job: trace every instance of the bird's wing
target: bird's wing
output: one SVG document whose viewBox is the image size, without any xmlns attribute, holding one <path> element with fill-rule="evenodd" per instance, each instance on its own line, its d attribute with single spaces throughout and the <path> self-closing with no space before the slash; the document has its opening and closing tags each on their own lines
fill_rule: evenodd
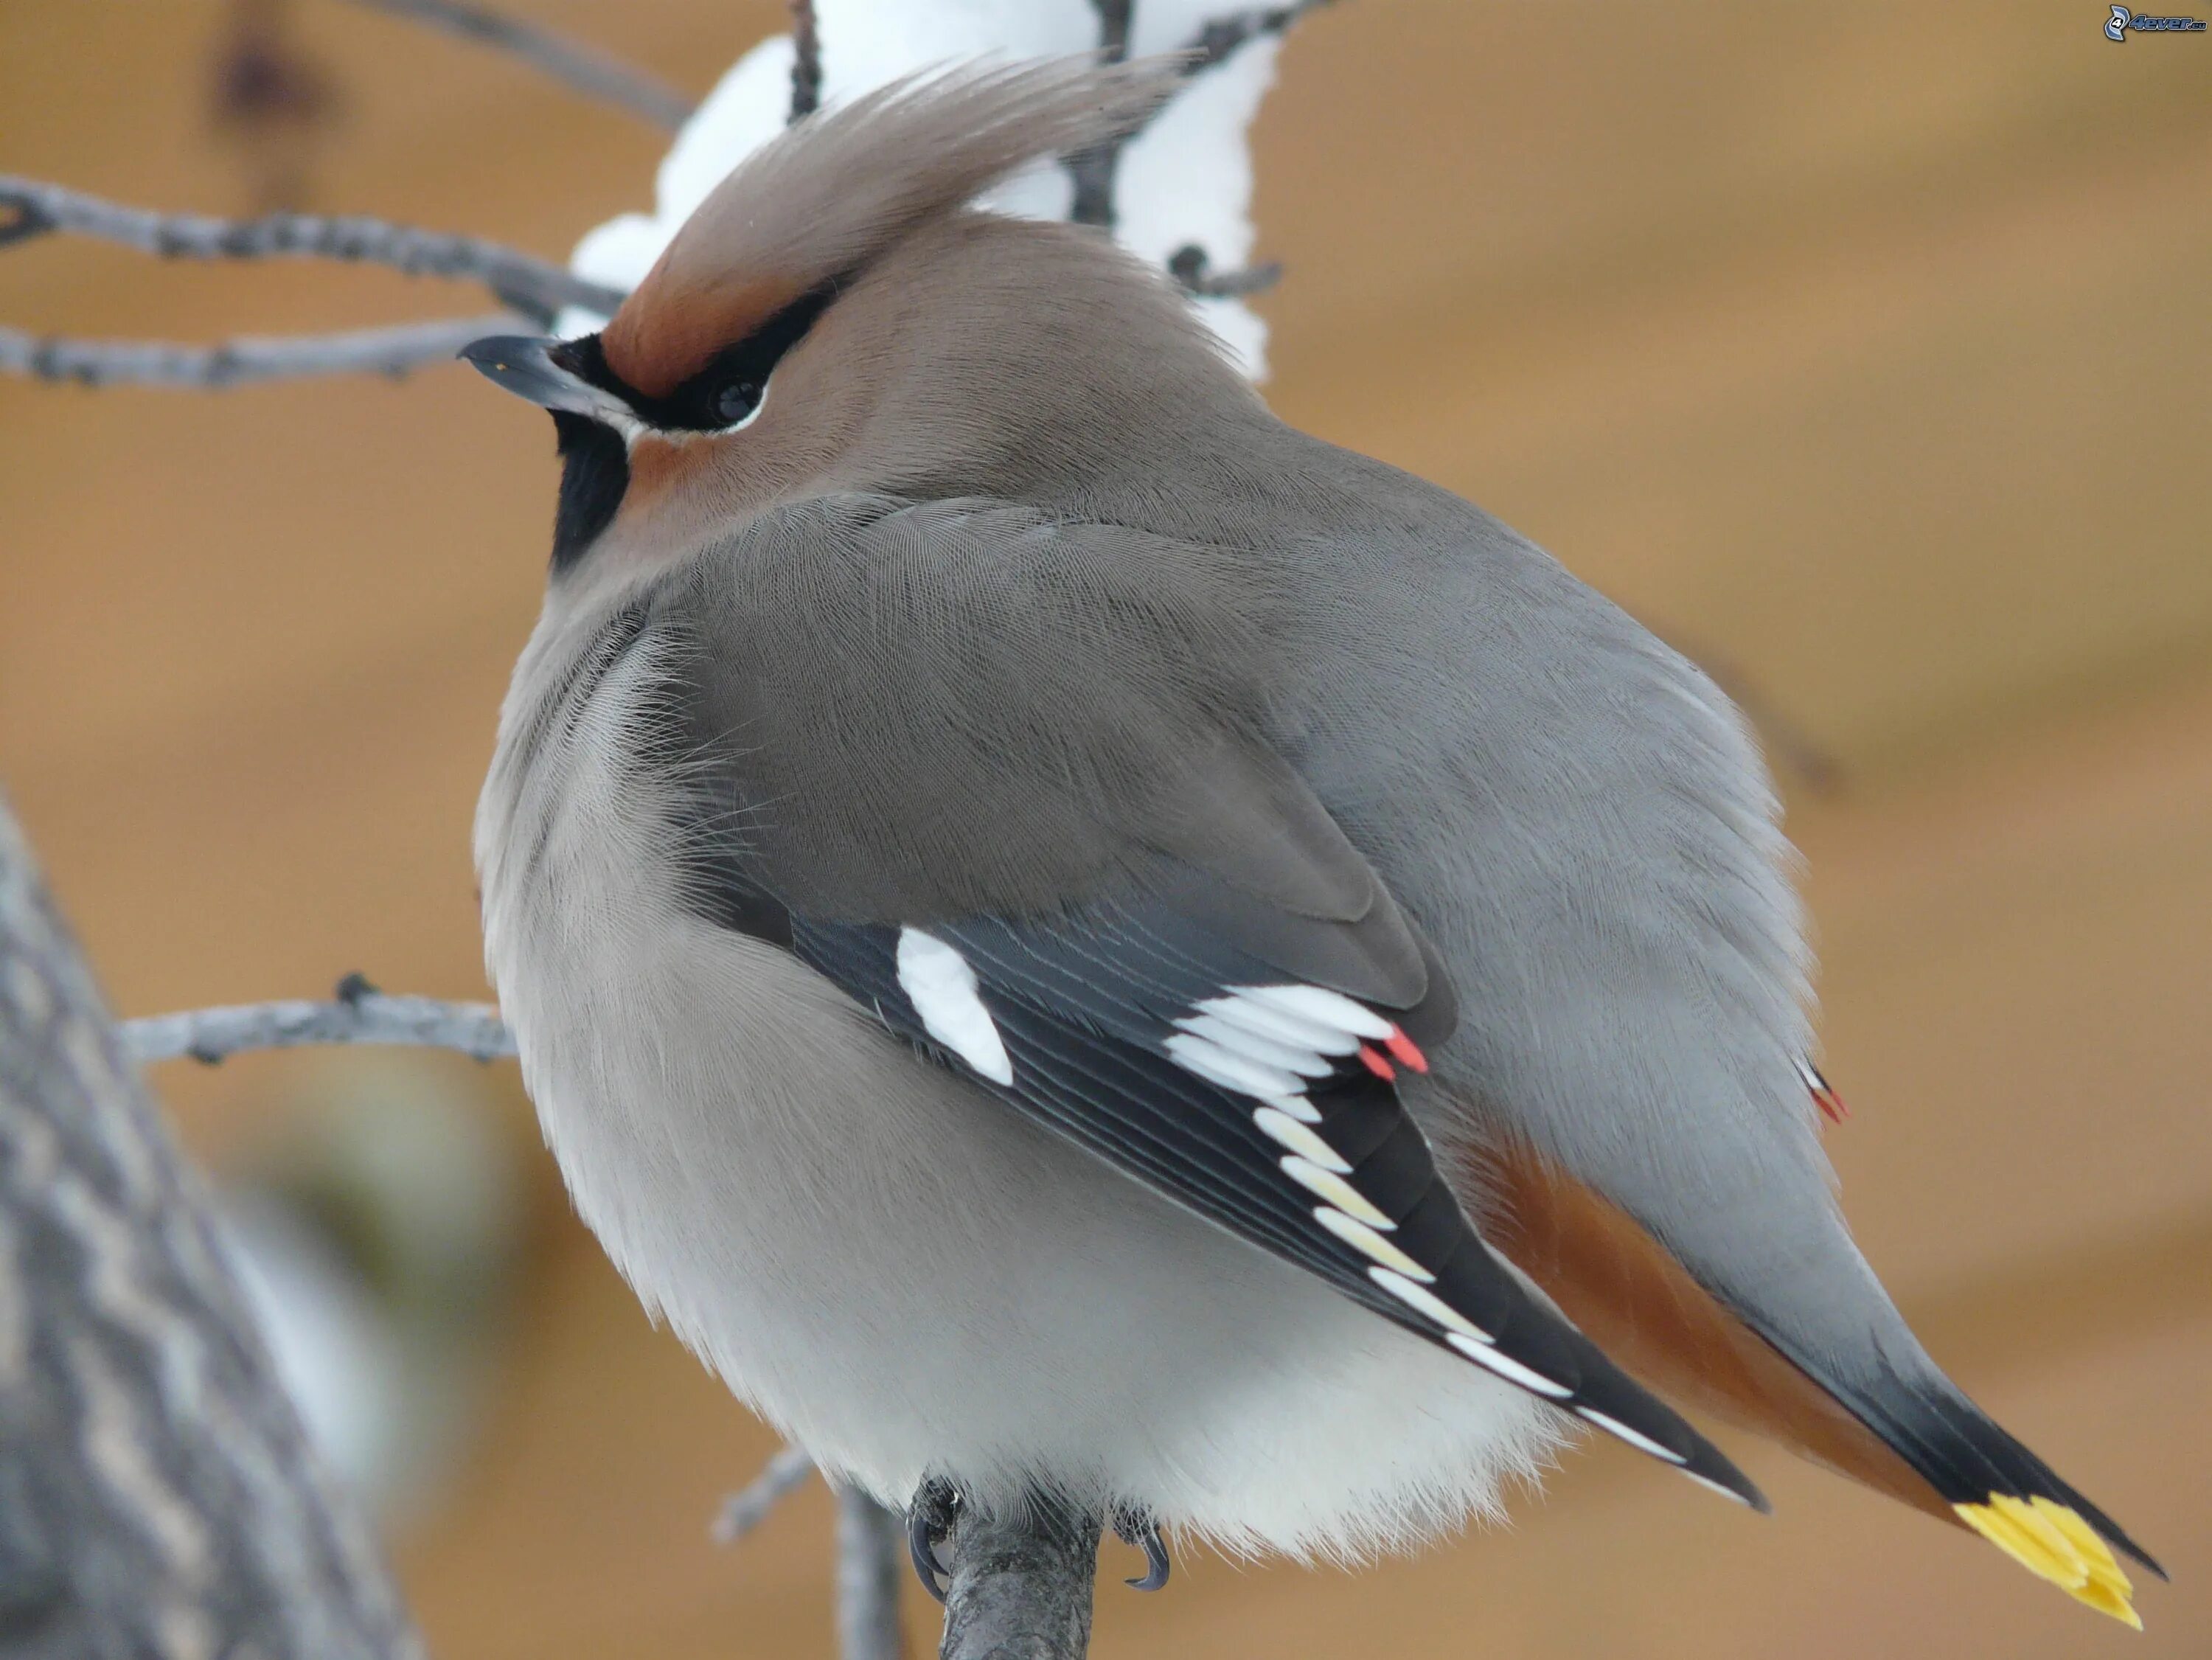
<svg viewBox="0 0 2212 1660">
<path fill-rule="evenodd" d="M 1451 1028 L 1451 993 L 1433 952 L 1317 800 L 1256 735 L 1266 599 L 1209 550 L 1186 549 L 1121 526 L 1052 524 L 1014 506 L 851 499 L 783 511 L 712 551 L 657 602 L 675 654 L 656 733 L 692 793 L 675 836 L 700 912 L 787 947 L 939 1063 L 1155 1189 L 1410 1330 L 1749 1504 L 1764 1500 L 1722 1453 L 1613 1363 L 1476 1233 L 1394 1087 Z"/>
</svg>

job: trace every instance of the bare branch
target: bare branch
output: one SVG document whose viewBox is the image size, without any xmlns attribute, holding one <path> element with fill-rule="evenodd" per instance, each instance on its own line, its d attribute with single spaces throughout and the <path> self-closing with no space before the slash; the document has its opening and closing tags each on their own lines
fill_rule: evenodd
<svg viewBox="0 0 2212 1660">
<path fill-rule="evenodd" d="M 1332 0 L 1291 0 L 1289 4 L 1254 8 L 1209 21 L 1182 50 L 1192 54 L 1184 71 L 1188 75 L 1198 75 L 1220 64 L 1256 40 L 1284 33 L 1305 14 L 1329 3 Z"/>
<path fill-rule="evenodd" d="M 313 168 L 346 104 L 335 76 L 299 42 L 296 13 L 278 0 L 230 0 L 223 39 L 212 56 L 209 110 L 216 132 L 231 143 L 244 168 L 252 198 L 258 211 L 301 206 L 309 198 Z"/>
<path fill-rule="evenodd" d="M 1760 685 L 1747 675 L 1736 662 L 1671 632 L 1663 632 L 1661 638 L 1701 669 L 1732 702 L 1757 733 L 1773 770 L 1795 779 L 1816 796 L 1833 796 L 1847 786 L 1847 769 L 1836 754 L 1778 707 Z"/>
<path fill-rule="evenodd" d="M 113 203 L 46 181 L 0 175 L 0 207 L 13 216 L 0 226 L 0 246 L 64 232 L 112 242 L 160 257 L 224 259 L 296 257 L 379 265 L 410 275 L 432 275 L 483 283 L 516 312 L 309 336 L 246 337 L 206 347 L 143 340 L 85 340 L 0 328 L 0 373 L 94 386 L 130 384 L 203 390 L 348 372 L 398 376 L 422 365 L 449 360 L 465 345 L 486 335 L 548 325 L 561 307 L 574 304 L 610 313 L 622 302 L 622 292 L 578 278 L 556 265 L 483 239 L 428 232 L 372 218 L 279 213 L 240 222 L 188 214 L 167 215 Z"/>
<path fill-rule="evenodd" d="M 550 31 L 459 0 L 353 0 L 356 3 L 412 21 L 511 55 L 577 93 L 622 108 L 672 132 L 681 127 L 693 112 L 693 103 L 655 77 L 597 48 L 564 38 Z"/>
<path fill-rule="evenodd" d="M 903 1660 L 905 1647 L 899 1614 L 899 1592 L 908 1570 L 903 1518 L 855 1490 L 838 1488 L 836 1618 L 842 1660 Z"/>
<path fill-rule="evenodd" d="M 942 1660 L 1080 1660 L 1088 1649 L 1101 1523 L 1095 1517 L 1077 1514 L 1045 1495 L 1036 1493 L 1018 1515 L 1002 1519 L 962 1508 L 952 1532 L 953 1568 L 947 1592 Z"/>
<path fill-rule="evenodd" d="M 0 226 L 0 246 L 45 234 L 65 233 L 110 241 L 159 257 L 210 259 L 307 258 L 380 265 L 415 276 L 428 275 L 480 283 L 507 305 L 548 319 L 563 306 L 576 305 L 610 313 L 624 298 L 623 292 L 577 277 L 559 265 L 485 239 L 426 231 L 369 217 L 277 213 L 240 222 L 191 214 L 165 214 L 111 202 L 50 182 L 0 174 L 0 209 L 13 210 L 13 221 Z"/>
<path fill-rule="evenodd" d="M 1759 735 L 1776 770 L 1794 778 L 1815 795 L 1827 797 L 1839 794 L 1847 786 L 1847 770 L 1834 752 L 1814 738 L 1759 690 L 1741 680 L 1731 679 L 1706 664 L 1707 672 L 1733 700 Z"/>
<path fill-rule="evenodd" d="M 792 91 L 787 121 L 795 123 L 819 108 L 823 76 L 818 28 L 813 0 L 790 0 L 794 58 L 792 73 Z"/>
<path fill-rule="evenodd" d="M 711 1531 L 716 1542 L 726 1545 L 736 1543 L 758 1527 L 782 1500 L 805 1484 L 816 1470 L 811 1457 L 802 1449 L 787 1446 L 772 1456 L 750 1484 L 726 1499 Z"/>
<path fill-rule="evenodd" d="M 452 361 L 462 347 L 480 337 L 531 327 L 530 320 L 516 313 L 495 313 L 369 330 L 295 337 L 240 337 L 208 348 L 141 340 L 100 340 L 36 335 L 0 327 L 0 374 L 97 386 L 137 385 L 175 389 L 221 390 L 255 383 L 341 374 L 374 374 L 397 379 L 420 367 Z"/>
<path fill-rule="evenodd" d="M 188 1056 L 210 1066 L 245 1052 L 322 1044 L 385 1044 L 453 1049 L 483 1061 L 515 1055 L 515 1041 L 492 1006 L 408 996 L 389 996 L 365 989 L 327 1001 L 283 1001 L 208 1009 L 127 1021 L 121 1026 L 125 1044 L 132 1059 L 141 1065 Z M 350 976 L 341 994 L 355 983 Z"/>
<path fill-rule="evenodd" d="M 1064 164 L 1074 185 L 1069 218 L 1074 222 L 1111 228 L 1115 222 L 1113 192 L 1120 156 L 1127 138 L 1124 136 L 1067 158 Z M 1103 60 L 1118 63 L 1127 59 L 1133 0 L 1090 0 L 1100 22 L 1098 45 Z"/>
</svg>

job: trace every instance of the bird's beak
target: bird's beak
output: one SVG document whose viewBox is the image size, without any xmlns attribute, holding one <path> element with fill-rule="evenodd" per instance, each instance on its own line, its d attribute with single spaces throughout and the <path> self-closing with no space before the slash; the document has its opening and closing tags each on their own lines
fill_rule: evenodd
<svg viewBox="0 0 2212 1660">
<path fill-rule="evenodd" d="M 636 420 L 628 405 L 616 395 L 580 378 L 557 359 L 564 343 L 555 339 L 520 337 L 493 337 L 476 341 L 459 353 L 496 386 L 547 410 L 570 411 L 618 426 Z"/>
</svg>

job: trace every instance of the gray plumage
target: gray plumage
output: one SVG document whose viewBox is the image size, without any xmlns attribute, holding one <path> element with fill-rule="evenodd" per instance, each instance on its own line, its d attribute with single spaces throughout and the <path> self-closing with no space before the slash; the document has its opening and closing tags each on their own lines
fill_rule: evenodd
<svg viewBox="0 0 2212 1660">
<path fill-rule="evenodd" d="M 933 1475 L 993 1505 L 1039 1485 L 1244 1547 L 1346 1555 L 1396 1545 L 1495 1507 L 1499 1481 L 1536 1469 L 1566 1421 L 1531 1395 L 1194 1213 L 1134 1145 L 1110 1163 L 1044 1099 L 993 1091 L 1003 1037 L 1018 1094 L 1037 1043 L 1088 1042 L 1116 1017 L 1006 1003 L 993 972 L 1054 973 L 1131 915 L 1358 997 L 1427 1047 L 1430 1071 L 1395 1081 L 1447 1172 L 1529 1146 L 1632 1217 L 1717 1300 L 1896 1444 L 1881 1414 L 1972 1414 L 1907 1331 L 1842 1222 L 1806 1085 L 1810 962 L 1771 784 L 1741 719 L 1707 678 L 1528 542 L 1456 496 L 1276 422 L 1161 279 L 1085 230 L 976 214 L 961 203 L 1011 165 L 1111 131 L 1164 94 L 1172 70 L 1057 65 L 901 88 L 797 128 L 712 196 L 602 341 L 557 348 L 495 341 L 471 354 L 566 421 L 563 556 L 508 699 L 477 828 L 489 961 L 547 1131 L 580 1210 L 644 1299 L 747 1399 L 847 1479 L 897 1505 Z M 909 936 L 933 928 L 968 952 L 1003 1031 L 949 1037 L 908 976 Z M 1455 1177 L 1479 1227 L 1481 1184 Z"/>
</svg>

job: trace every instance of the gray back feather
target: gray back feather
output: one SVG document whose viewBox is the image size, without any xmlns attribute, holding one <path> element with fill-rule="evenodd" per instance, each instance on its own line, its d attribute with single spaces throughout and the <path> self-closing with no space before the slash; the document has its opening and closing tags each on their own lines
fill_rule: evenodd
<svg viewBox="0 0 2212 1660">
<path fill-rule="evenodd" d="M 1381 897 L 1375 879 L 1304 787 L 1266 744 L 1259 660 L 1265 574 L 1232 550 L 1193 547 L 1114 525 L 1063 523 L 1006 503 L 839 496 L 757 518 L 655 591 L 651 626 L 676 642 L 669 678 L 681 690 L 678 758 L 696 781 L 744 792 L 709 817 L 744 825 L 750 855 L 787 902 L 822 918 L 901 921 L 1053 909 L 1173 857 L 1297 915 L 1350 921 L 1365 916 Z"/>
</svg>

